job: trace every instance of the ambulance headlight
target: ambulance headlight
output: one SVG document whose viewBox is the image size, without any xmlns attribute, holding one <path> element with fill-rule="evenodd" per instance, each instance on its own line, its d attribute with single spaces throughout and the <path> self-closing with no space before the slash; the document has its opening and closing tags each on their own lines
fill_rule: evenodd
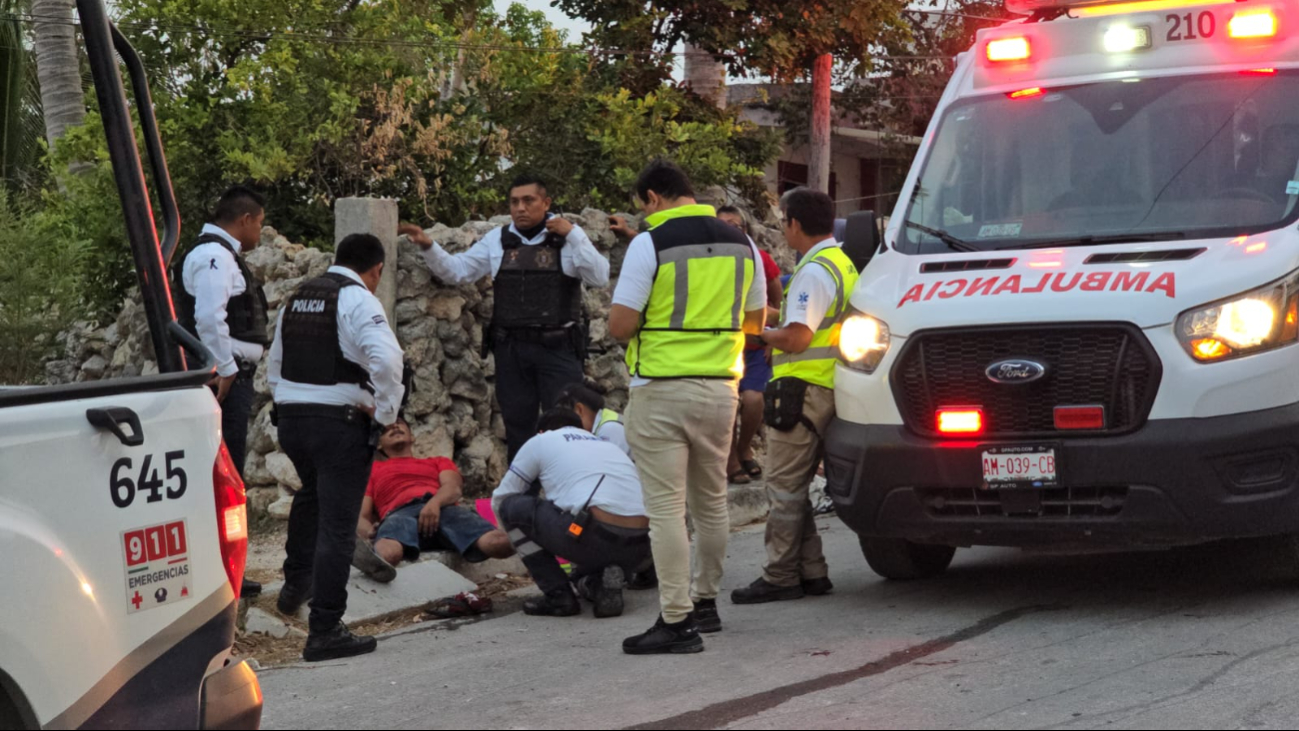
<svg viewBox="0 0 1299 731">
<path fill-rule="evenodd" d="M 1283 279 L 1247 293 L 1183 313 L 1177 318 L 1176 333 L 1183 346 L 1194 359 L 1200 362 L 1216 362 L 1261 352 L 1292 344 L 1299 340 L 1299 272 L 1293 272 Z"/>
<path fill-rule="evenodd" d="M 868 373 L 873 373 L 882 361 L 889 348 L 890 340 L 890 330 L 883 321 L 865 314 L 854 313 L 845 320 L 841 328 L 839 340 L 839 348 L 842 361 L 849 367 Z"/>
</svg>

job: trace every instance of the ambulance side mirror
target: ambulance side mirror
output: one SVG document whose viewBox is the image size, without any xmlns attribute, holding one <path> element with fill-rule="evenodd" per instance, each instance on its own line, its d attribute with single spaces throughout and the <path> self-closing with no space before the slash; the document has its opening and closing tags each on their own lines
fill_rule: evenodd
<svg viewBox="0 0 1299 731">
<path fill-rule="evenodd" d="M 844 221 L 843 231 L 840 237 L 842 250 L 854 264 L 859 272 L 863 270 L 879 249 L 881 240 L 877 219 L 874 211 L 861 211 L 850 214 Z M 837 224 L 835 234 L 839 233 Z"/>
</svg>

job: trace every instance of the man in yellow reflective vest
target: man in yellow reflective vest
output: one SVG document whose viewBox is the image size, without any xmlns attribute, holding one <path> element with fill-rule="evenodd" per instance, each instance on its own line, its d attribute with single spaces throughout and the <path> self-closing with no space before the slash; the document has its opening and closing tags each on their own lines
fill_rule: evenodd
<svg viewBox="0 0 1299 731">
<path fill-rule="evenodd" d="M 833 237 L 834 204 L 828 195 L 801 187 L 787 193 L 780 199 L 786 242 L 802 256 L 786 289 L 781 314 L 782 327 L 762 333 L 758 338 L 772 347 L 773 379 L 768 388 L 769 397 L 779 393 L 781 404 L 769 410 L 777 421 L 768 432 L 767 485 L 771 507 L 765 533 L 767 560 L 762 576 L 747 587 L 732 592 L 734 604 L 754 604 L 827 594 L 833 589 L 809 499 L 809 484 L 822 458 L 824 432 L 835 414 L 833 386 L 840 329 L 859 273 Z"/>
<path fill-rule="evenodd" d="M 610 334 L 627 345 L 627 363 L 633 379 L 625 426 L 643 488 L 652 551 L 659 578 L 661 616 L 653 628 L 623 642 L 627 654 L 692 653 L 705 649 L 699 633 L 721 631 L 716 605 L 729 531 L 726 467 L 742 369 L 745 333 L 758 333 L 765 315 L 766 295 L 757 249 L 742 232 L 718 220 L 712 207 L 697 204 L 688 176 L 675 164 L 656 160 L 641 173 L 634 187 L 650 229 L 631 240 L 614 295 L 609 324 Z M 696 537 L 692 590 L 691 550 L 685 519 L 688 504 Z"/>
</svg>

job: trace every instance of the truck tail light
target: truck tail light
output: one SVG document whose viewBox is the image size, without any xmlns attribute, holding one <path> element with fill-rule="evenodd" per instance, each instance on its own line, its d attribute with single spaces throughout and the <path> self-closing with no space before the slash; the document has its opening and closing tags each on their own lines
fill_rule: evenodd
<svg viewBox="0 0 1299 731">
<path fill-rule="evenodd" d="M 1059 406 L 1054 408 L 1054 422 L 1056 430 L 1100 430 L 1105 428 L 1105 411 L 1103 406 Z"/>
<path fill-rule="evenodd" d="M 1031 47 L 1029 41 L 1026 37 L 1012 37 L 991 40 L 987 43 L 985 51 L 988 60 L 995 63 L 1028 60 L 1031 56 Z"/>
<path fill-rule="evenodd" d="M 982 433 L 983 429 L 982 412 L 981 408 L 962 407 L 958 408 L 938 409 L 937 414 L 937 429 L 939 433 L 958 435 L 976 435 Z"/>
<path fill-rule="evenodd" d="M 248 551 L 248 530 L 245 487 L 225 446 L 222 442 L 214 465 L 213 476 L 218 534 L 221 546 L 222 561 L 236 599 L 240 593 Z"/>
<path fill-rule="evenodd" d="M 1231 38 L 1264 38 L 1276 36 L 1278 29 L 1278 19 L 1274 12 L 1268 9 L 1262 10 L 1250 10 L 1237 12 L 1228 23 L 1228 33 Z"/>
</svg>

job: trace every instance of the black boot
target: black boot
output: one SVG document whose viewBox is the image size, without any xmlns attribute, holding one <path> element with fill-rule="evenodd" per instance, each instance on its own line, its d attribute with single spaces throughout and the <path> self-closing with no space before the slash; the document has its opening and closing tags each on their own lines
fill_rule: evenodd
<svg viewBox="0 0 1299 731">
<path fill-rule="evenodd" d="M 829 594 L 833 590 L 834 586 L 829 577 L 821 577 L 816 579 L 805 580 L 801 582 L 801 586 L 805 595 L 810 596 L 821 596 Z"/>
<path fill-rule="evenodd" d="M 661 615 L 653 627 L 644 633 L 624 640 L 623 649 L 625 653 L 635 655 L 662 654 L 682 654 L 702 652 L 704 648 L 703 638 L 699 635 L 697 623 L 692 615 L 685 620 L 674 624 L 665 623 Z"/>
<path fill-rule="evenodd" d="M 747 587 L 733 591 L 731 597 L 733 604 L 755 604 L 798 599 L 805 597 L 804 590 L 800 584 L 789 587 L 778 586 L 768 582 L 763 578 L 759 578 Z"/>
<path fill-rule="evenodd" d="M 658 588 L 658 580 L 655 566 L 651 564 L 648 568 L 634 572 L 628 582 L 627 588 L 633 590 L 648 590 Z"/>
<path fill-rule="evenodd" d="M 308 637 L 303 653 L 303 659 L 308 662 L 314 662 L 351 657 L 373 652 L 377 646 L 377 641 L 374 637 L 353 635 L 344 623 L 339 622 L 334 628 L 325 632 L 312 632 Z"/>
<path fill-rule="evenodd" d="M 606 567 L 595 592 L 594 605 L 594 617 L 599 618 L 605 618 L 621 616 L 624 610 L 623 588 L 625 584 L 623 568 L 615 565 Z"/>
<path fill-rule="evenodd" d="M 694 602 L 694 616 L 698 626 L 698 631 L 703 634 L 720 632 L 723 628 L 715 599 L 702 599 Z"/>
<path fill-rule="evenodd" d="M 542 597 L 526 600 L 523 605 L 524 614 L 534 616 L 566 617 L 581 614 L 581 606 L 571 587 L 565 586 L 563 588 L 551 591 Z"/>
<path fill-rule="evenodd" d="M 307 603 L 312 597 L 312 586 L 299 587 L 286 582 L 281 589 L 278 596 L 276 605 L 279 612 L 287 616 L 296 616 L 303 605 Z"/>
<path fill-rule="evenodd" d="M 262 589 L 262 585 L 258 582 L 244 578 L 241 585 L 240 598 L 245 599 L 253 599 L 260 596 Z"/>
</svg>

